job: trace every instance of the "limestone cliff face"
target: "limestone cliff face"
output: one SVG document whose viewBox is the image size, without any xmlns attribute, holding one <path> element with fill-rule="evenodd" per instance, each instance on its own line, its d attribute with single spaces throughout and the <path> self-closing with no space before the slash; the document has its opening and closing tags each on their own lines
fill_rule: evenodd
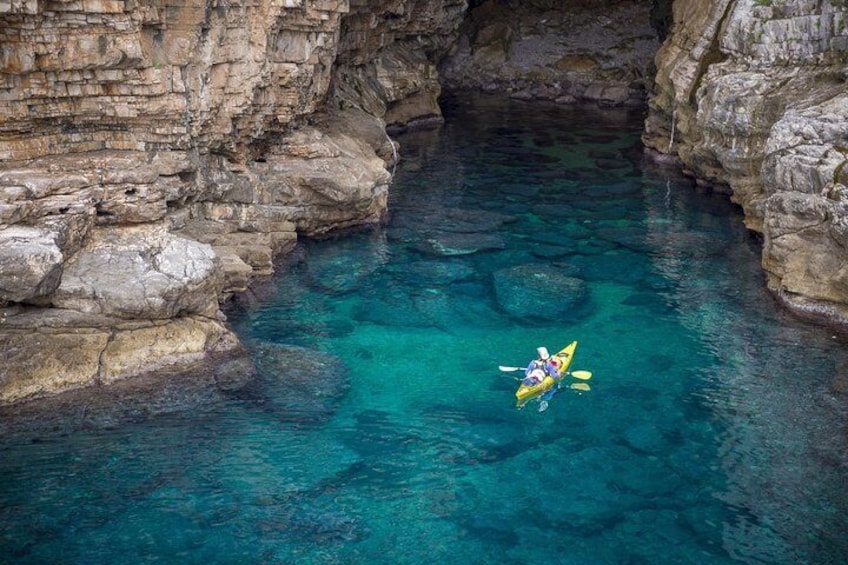
<svg viewBox="0 0 848 565">
<path fill-rule="evenodd" d="M 271 273 L 273 257 L 291 248 L 299 234 L 314 235 L 354 225 L 379 221 L 385 212 L 390 163 L 396 152 L 384 129 L 387 122 L 400 126 L 440 117 L 435 101 L 439 91 L 433 63 L 463 18 L 465 1 L 323 0 L 56 1 L 14 0 L 0 4 L 0 348 L 6 355 L 0 370 L 0 402 L 8 402 L 166 368 L 184 367 L 217 352 L 235 351 L 240 344 L 223 323 L 217 301 L 246 287 L 253 275 Z"/>
<path fill-rule="evenodd" d="M 674 0 L 671 32 L 657 53 L 655 78 L 649 60 L 667 30 L 666 1 L 472 0 L 469 18 L 467 0 L 8 0 L 0 2 L 0 352 L 0 404 L 163 369 L 182 368 L 240 347 L 223 322 L 218 301 L 247 288 L 252 276 L 273 272 L 273 257 L 290 249 L 299 237 L 382 220 L 396 147 L 385 131 L 439 121 L 439 85 L 511 92 L 514 97 L 571 102 L 580 98 L 610 105 L 637 103 L 653 88 L 644 139 L 648 148 L 677 157 L 698 179 L 726 188 L 744 209 L 749 227 L 764 233 L 763 263 L 770 286 L 792 308 L 837 320 L 848 320 L 848 120 L 848 37 L 845 0 Z"/>
<path fill-rule="evenodd" d="M 673 32 L 657 54 L 656 94 L 651 100 L 644 138 L 646 145 L 661 153 L 676 155 L 697 178 L 727 189 L 742 207 L 749 227 L 764 234 L 763 262 L 769 286 L 782 301 L 798 312 L 844 324 L 848 317 L 848 166 L 848 13 L 842 0 L 675 0 Z"/>
</svg>

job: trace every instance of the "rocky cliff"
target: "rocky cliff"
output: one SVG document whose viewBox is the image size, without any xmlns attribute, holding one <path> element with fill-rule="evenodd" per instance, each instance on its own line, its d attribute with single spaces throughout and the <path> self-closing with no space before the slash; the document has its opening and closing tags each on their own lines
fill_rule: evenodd
<svg viewBox="0 0 848 565">
<path fill-rule="evenodd" d="M 675 0 L 673 32 L 657 54 L 656 94 L 651 100 L 643 141 L 657 152 L 677 157 L 698 179 L 724 189 L 744 209 L 747 226 L 763 234 L 762 262 L 770 290 L 796 312 L 844 325 L 848 317 L 848 123 L 848 21 L 844 0 Z"/>
<path fill-rule="evenodd" d="M 274 257 L 291 249 L 300 235 L 314 236 L 383 219 L 396 148 L 386 131 L 440 121 L 440 84 L 502 92 L 527 100 L 594 101 L 602 105 L 641 104 L 651 95 L 643 141 L 658 155 L 669 155 L 702 181 L 725 190 L 743 207 L 748 225 L 764 235 L 763 263 L 770 288 L 796 311 L 844 323 L 848 318 L 848 167 L 848 93 L 848 38 L 845 0 L 676 0 L 669 18 L 668 1 L 438 0 L 59 0 L 0 0 L 0 351 L 0 404 L 164 369 L 180 369 L 240 348 L 219 310 L 219 301 L 247 288 L 253 276 L 271 273 Z"/>
<path fill-rule="evenodd" d="M 465 1 L 263 0 L 116 1 L 112 0 L 0 1 L 0 351 L 0 404 L 162 369 L 179 369 L 240 346 L 223 322 L 218 300 L 246 288 L 252 275 L 271 273 L 273 257 L 291 248 L 300 234 L 315 235 L 350 226 L 380 221 L 385 211 L 390 164 L 397 153 L 384 128 L 440 119 L 436 98 L 440 90 L 433 62 L 452 38 L 466 8 Z"/>
</svg>

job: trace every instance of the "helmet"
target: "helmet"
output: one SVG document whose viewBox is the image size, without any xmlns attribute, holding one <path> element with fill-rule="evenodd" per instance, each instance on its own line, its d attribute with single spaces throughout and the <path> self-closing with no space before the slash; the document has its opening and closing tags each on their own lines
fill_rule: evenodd
<svg viewBox="0 0 848 565">
<path fill-rule="evenodd" d="M 540 382 L 544 380 L 545 374 L 541 369 L 535 369 L 528 375 L 536 379 Z"/>
<path fill-rule="evenodd" d="M 539 358 L 543 360 L 547 360 L 550 356 L 548 350 L 544 347 L 537 347 L 537 352 L 539 356 Z"/>
</svg>

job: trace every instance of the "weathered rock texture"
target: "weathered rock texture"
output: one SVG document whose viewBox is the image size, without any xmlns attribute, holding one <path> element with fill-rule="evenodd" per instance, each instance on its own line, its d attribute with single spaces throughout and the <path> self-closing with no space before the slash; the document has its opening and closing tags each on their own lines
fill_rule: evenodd
<svg viewBox="0 0 848 565">
<path fill-rule="evenodd" d="M 0 352 L 0 404 L 162 369 L 181 368 L 239 348 L 218 307 L 219 300 L 246 289 L 253 275 L 272 273 L 274 256 L 291 249 L 300 235 L 314 236 L 383 219 L 396 148 L 385 131 L 440 121 L 440 84 L 507 92 L 524 99 L 594 100 L 603 105 L 640 103 L 651 84 L 651 55 L 668 29 L 667 0 L 637 1 L 472 0 L 469 19 L 467 0 L 54 0 L 0 0 Z M 649 148 L 676 155 L 700 179 L 727 187 L 746 212 L 748 224 L 765 235 L 763 261 L 771 289 L 796 308 L 848 321 L 848 203 L 846 62 L 848 49 L 844 0 L 675 0 L 672 32 L 658 53 L 655 92 L 644 138 Z M 455 251 L 469 243 L 435 241 L 433 252 Z"/>
<path fill-rule="evenodd" d="M 659 45 L 658 33 L 652 26 L 652 6 L 655 2 L 624 0 L 605 2 L 590 0 L 563 2 L 555 0 L 484 0 L 470 10 L 457 45 L 441 68 L 445 83 L 453 88 L 473 88 L 491 92 L 510 92 L 514 98 L 553 100 L 563 103 L 585 100 L 595 101 L 602 105 L 645 104 L 646 85 L 652 73 L 652 59 Z"/>
<path fill-rule="evenodd" d="M 385 134 L 386 123 L 399 127 L 440 119 L 435 61 L 452 40 L 466 7 L 465 1 L 247 0 L 54 1 L 0 0 L 0 351 L 0 403 L 113 380 L 166 367 L 184 367 L 214 353 L 236 350 L 239 342 L 224 325 L 217 301 L 246 288 L 253 275 L 271 273 L 273 257 L 292 248 L 299 234 L 311 235 L 382 220 L 396 147 Z"/>
<path fill-rule="evenodd" d="M 656 93 L 651 102 L 643 140 L 657 152 L 676 155 L 695 176 L 714 185 L 726 187 L 744 211 L 748 227 L 764 234 L 762 261 L 770 287 L 785 304 L 801 313 L 845 324 L 848 317 L 848 122 L 848 18 L 844 0 L 677 0 L 674 4 L 674 28 L 657 55 Z"/>
</svg>

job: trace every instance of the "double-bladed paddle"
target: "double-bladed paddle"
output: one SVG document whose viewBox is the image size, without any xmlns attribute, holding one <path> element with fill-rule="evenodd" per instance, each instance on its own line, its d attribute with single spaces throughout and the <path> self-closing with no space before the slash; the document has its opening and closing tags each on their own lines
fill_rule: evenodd
<svg viewBox="0 0 848 565">
<path fill-rule="evenodd" d="M 564 373 L 580 380 L 587 380 L 591 379 L 592 375 L 591 371 L 583 370 L 577 370 Z M 525 370 L 525 367 L 515 367 L 499 365 L 499 370 L 503 372 L 512 372 L 516 371 Z"/>
</svg>

